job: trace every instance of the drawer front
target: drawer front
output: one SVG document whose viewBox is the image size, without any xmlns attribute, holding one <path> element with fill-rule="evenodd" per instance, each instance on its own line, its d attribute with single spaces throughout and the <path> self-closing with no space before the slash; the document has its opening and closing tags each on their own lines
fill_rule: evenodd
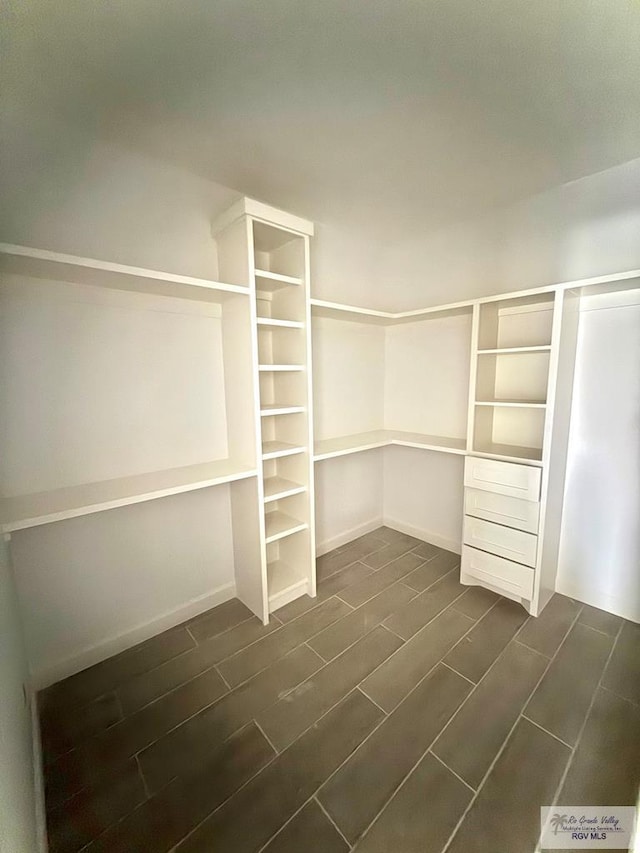
<svg viewBox="0 0 640 853">
<path fill-rule="evenodd" d="M 464 518 L 464 540 L 466 544 L 505 558 L 512 561 L 535 567 L 537 544 L 537 536 L 490 522 L 468 516 Z"/>
<path fill-rule="evenodd" d="M 494 555 L 485 553 L 467 546 L 462 547 L 461 570 L 462 576 L 468 576 L 502 590 L 508 594 L 531 600 L 533 593 L 534 570 Z"/>
<path fill-rule="evenodd" d="M 468 456 L 465 461 L 465 469 L 464 484 L 469 487 L 492 492 L 524 500 L 538 502 L 540 494 L 541 468 Z"/>
<path fill-rule="evenodd" d="M 540 506 L 538 502 L 529 501 L 478 489 L 465 488 L 464 514 L 490 521 L 527 532 L 536 534 L 538 530 L 539 510 Z"/>
</svg>

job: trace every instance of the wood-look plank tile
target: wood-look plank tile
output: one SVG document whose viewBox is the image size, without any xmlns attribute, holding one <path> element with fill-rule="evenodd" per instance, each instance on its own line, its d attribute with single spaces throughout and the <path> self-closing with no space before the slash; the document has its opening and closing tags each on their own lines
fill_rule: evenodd
<svg viewBox="0 0 640 853">
<path fill-rule="evenodd" d="M 620 634 L 610 662 L 603 677 L 603 685 L 616 694 L 630 700 L 636 704 L 640 704 L 640 655 L 638 651 L 640 647 L 640 625 L 625 621 Z"/>
<path fill-rule="evenodd" d="M 476 620 L 482 618 L 494 605 L 500 597 L 495 593 L 489 590 L 479 586 L 473 586 L 471 587 L 465 587 L 466 591 L 455 603 L 453 607 L 460 612 Z"/>
<path fill-rule="evenodd" d="M 202 675 L 112 727 L 102 734 L 84 742 L 79 748 L 60 757 L 47 771 L 47 795 L 54 801 L 67 798 L 83 788 L 94 784 L 98 779 L 182 722 L 216 700 L 228 690 L 216 670 L 209 670 Z"/>
<path fill-rule="evenodd" d="M 414 597 L 404 606 L 398 609 L 386 620 L 384 624 L 404 639 L 408 640 L 443 610 L 464 594 L 465 588 L 460 584 L 457 571 L 454 570 L 435 583 L 424 592 L 419 594 L 414 593 Z"/>
<path fill-rule="evenodd" d="M 39 707 L 44 711 L 50 711 L 55 708 L 62 709 L 69 709 L 87 704 L 93 700 L 113 690 L 126 680 L 168 660 L 195 646 L 195 642 L 185 628 L 181 626 L 165 632 L 49 687 L 38 694 Z"/>
<path fill-rule="evenodd" d="M 301 645 L 243 684 L 224 696 L 217 702 L 183 723 L 140 753 L 139 758 L 141 767 L 150 790 L 158 790 L 174 777 L 191 772 L 193 768 L 209 758 L 210 753 L 232 734 L 307 678 L 324 664 L 323 660 L 306 645 Z"/>
<path fill-rule="evenodd" d="M 526 716 L 570 745 L 574 745 L 602 673 L 614 640 L 577 622 L 570 632 L 533 696 L 525 709 Z"/>
<path fill-rule="evenodd" d="M 432 751 L 466 782 L 473 787 L 477 788 L 547 666 L 549 661 L 537 652 L 515 642 L 511 642 L 502 655 L 478 686 L 434 744 Z"/>
<path fill-rule="evenodd" d="M 393 560 L 403 555 L 414 547 L 414 542 L 411 537 L 407 537 L 407 541 L 399 539 L 362 558 L 362 562 L 376 570 L 386 565 Z"/>
<path fill-rule="evenodd" d="M 376 819 L 372 826 L 356 845 L 354 849 L 358 853 L 440 853 L 472 797 L 471 791 L 436 759 L 427 753 Z"/>
<path fill-rule="evenodd" d="M 358 691 L 354 691 L 253 779 L 228 800 L 176 848 L 176 853 L 209 853 L 213 850 L 253 853 L 268 841 L 348 756 L 377 724 L 383 713 Z"/>
<path fill-rule="evenodd" d="M 416 554 L 426 560 L 430 560 L 439 555 L 445 553 L 451 553 L 439 547 L 427 542 L 422 542 L 413 549 Z"/>
<path fill-rule="evenodd" d="M 467 681 L 443 666 L 439 666 L 425 679 L 416 688 L 354 753 L 318 793 L 319 800 L 348 840 L 353 844 L 371 822 L 469 693 L 471 686 Z"/>
<path fill-rule="evenodd" d="M 187 777 L 176 779 L 150 798 L 123 820 L 110 828 L 88 848 L 87 853 L 166 853 L 242 785 L 266 765 L 273 757 L 275 753 L 255 724 L 251 723 L 238 732 L 211 754 L 208 761 Z"/>
<path fill-rule="evenodd" d="M 412 588 L 419 592 L 423 592 L 438 580 L 446 575 L 454 569 L 458 568 L 460 564 L 460 556 L 440 549 L 440 553 L 419 567 L 406 578 L 405 583 Z M 419 548 L 412 552 L 418 555 Z"/>
<path fill-rule="evenodd" d="M 40 713 L 40 726 L 43 754 L 47 763 L 82 743 L 86 739 L 105 730 L 122 719 L 120 705 L 115 693 L 109 693 L 72 712 L 54 709 L 53 711 Z"/>
<path fill-rule="evenodd" d="M 409 552 L 397 558 L 358 583 L 351 585 L 339 593 L 339 597 L 353 607 L 358 607 L 389 586 L 407 575 L 420 564 L 422 559 Z"/>
<path fill-rule="evenodd" d="M 526 611 L 518 604 L 507 599 L 500 599 L 497 603 L 455 647 L 446 655 L 445 662 L 457 671 L 473 681 L 478 682 L 515 634 L 528 618 Z"/>
<path fill-rule="evenodd" d="M 599 688 L 558 799 L 559 803 L 586 805 L 596 804 L 605 806 L 626 805 L 636 805 L 640 786 L 640 708 L 604 689 Z"/>
<path fill-rule="evenodd" d="M 263 853 L 313 853 L 347 853 L 349 847 L 340 835 L 316 802 L 312 799 L 272 840 L 264 849 Z"/>
<path fill-rule="evenodd" d="M 415 591 L 410 589 L 400 582 L 397 582 L 317 635 L 309 641 L 309 645 L 326 660 L 331 660 L 379 624 L 392 613 L 416 596 Z"/>
<path fill-rule="evenodd" d="M 517 724 L 507 743 L 447 850 L 447 853 L 486 853 L 493 850 L 502 853 L 530 853 L 535 850 L 540 830 L 540 806 L 550 804 L 571 752 L 557 740 L 522 718 Z"/>
<path fill-rule="evenodd" d="M 255 643 L 250 647 L 219 663 L 219 670 L 230 685 L 234 687 L 258 673 L 258 672 L 348 613 L 351 609 L 344 602 L 334 597 L 328 600 Z"/>
<path fill-rule="evenodd" d="M 623 621 L 625 621 L 620 617 L 589 605 L 585 604 L 582 608 L 579 618 L 579 622 L 602 632 L 614 638 L 616 637 Z"/>
<path fill-rule="evenodd" d="M 239 599 L 234 598 L 196 617 L 185 624 L 193 636 L 199 641 L 222 633 L 251 618 L 253 614 Z"/>
<path fill-rule="evenodd" d="M 304 731 L 356 686 L 365 677 L 402 645 L 402 641 L 379 625 L 335 659 L 280 699 L 277 703 L 257 717 L 257 721 L 272 744 L 279 750 L 285 749 Z"/>
<path fill-rule="evenodd" d="M 94 787 L 78 793 L 67 802 L 47 812 L 47 824 L 48 844 L 50 853 L 74 853 L 96 838 L 109 827 L 134 810 L 146 797 L 143 783 L 135 759 L 129 759 L 108 778 Z"/>
<path fill-rule="evenodd" d="M 360 688 L 387 712 L 393 710 L 399 703 L 446 654 L 450 649 L 474 623 L 467 617 L 452 610 L 445 610 L 412 638 L 363 682 Z"/>
<path fill-rule="evenodd" d="M 550 658 L 555 654 L 572 625 L 582 606 L 571 599 L 555 593 L 538 618 L 530 618 L 518 633 L 518 640 L 533 649 Z"/>
<path fill-rule="evenodd" d="M 338 551 L 330 552 L 317 558 L 316 563 L 316 572 L 318 580 L 324 580 L 345 568 L 352 563 L 358 561 L 386 545 L 384 541 L 372 534 L 367 535 L 345 546 Z"/>
<path fill-rule="evenodd" d="M 315 599 L 305 595 L 293 601 L 276 611 L 275 615 L 284 623 L 291 621 L 351 585 L 360 581 L 373 574 L 373 570 L 359 561 L 350 565 L 340 572 L 319 583 L 317 589 L 317 595 Z"/>
</svg>

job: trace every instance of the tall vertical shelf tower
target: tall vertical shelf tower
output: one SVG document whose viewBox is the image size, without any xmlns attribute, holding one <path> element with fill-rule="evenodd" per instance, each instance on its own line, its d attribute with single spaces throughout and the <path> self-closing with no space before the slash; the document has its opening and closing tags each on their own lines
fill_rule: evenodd
<svg viewBox="0 0 640 853">
<path fill-rule="evenodd" d="M 258 472 L 258 519 L 234 517 L 234 534 L 247 537 L 240 549 L 236 548 L 236 582 L 239 597 L 266 622 L 269 613 L 305 593 L 315 596 L 315 563 L 312 418 L 309 277 L 309 240 L 314 224 L 244 197 L 214 224 L 213 230 L 217 243 L 220 274 L 228 282 L 250 286 L 251 340 L 247 342 L 253 356 L 253 424 L 250 418 L 245 429 L 253 430 L 257 458 L 261 461 Z M 239 407 L 246 407 L 247 399 L 238 401 Z"/>
</svg>

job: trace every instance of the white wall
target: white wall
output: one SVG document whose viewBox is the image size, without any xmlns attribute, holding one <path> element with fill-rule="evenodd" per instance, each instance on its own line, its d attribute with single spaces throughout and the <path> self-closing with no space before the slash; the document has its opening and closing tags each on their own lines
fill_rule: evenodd
<svg viewBox="0 0 640 853">
<path fill-rule="evenodd" d="M 640 297 L 637 291 L 583 298 L 579 329 L 559 568 L 557 590 L 640 623 Z"/>
<path fill-rule="evenodd" d="M 0 536 L 0 828 L 0 850 L 7 853 L 34 853 L 39 849 L 36 825 L 36 779 L 38 775 L 34 768 L 38 759 L 34 756 L 32 738 L 31 714 L 23 692 L 23 685 L 28 689 L 28 675 L 26 658 L 23 647 L 22 630 L 7 548 Z"/>
</svg>

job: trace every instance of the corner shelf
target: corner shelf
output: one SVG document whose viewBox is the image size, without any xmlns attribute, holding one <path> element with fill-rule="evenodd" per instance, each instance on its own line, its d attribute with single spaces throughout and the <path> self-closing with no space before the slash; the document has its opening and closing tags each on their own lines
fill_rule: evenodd
<svg viewBox="0 0 640 853">
<path fill-rule="evenodd" d="M 379 430 L 316 441 L 313 461 L 320 461 L 349 454 L 391 445 L 396 445 L 461 455 L 466 453 L 466 439 L 431 435 L 395 430 Z"/>
<path fill-rule="evenodd" d="M 0 501 L 0 525 L 3 532 L 7 533 L 143 502 L 257 476 L 257 471 L 234 460 L 224 459 L 216 461 L 52 490 L 29 495 L 6 498 Z"/>
<path fill-rule="evenodd" d="M 272 543 L 306 529 L 309 527 L 308 523 L 299 520 L 279 510 L 266 512 L 265 518 L 266 536 L 266 544 Z"/>
</svg>

